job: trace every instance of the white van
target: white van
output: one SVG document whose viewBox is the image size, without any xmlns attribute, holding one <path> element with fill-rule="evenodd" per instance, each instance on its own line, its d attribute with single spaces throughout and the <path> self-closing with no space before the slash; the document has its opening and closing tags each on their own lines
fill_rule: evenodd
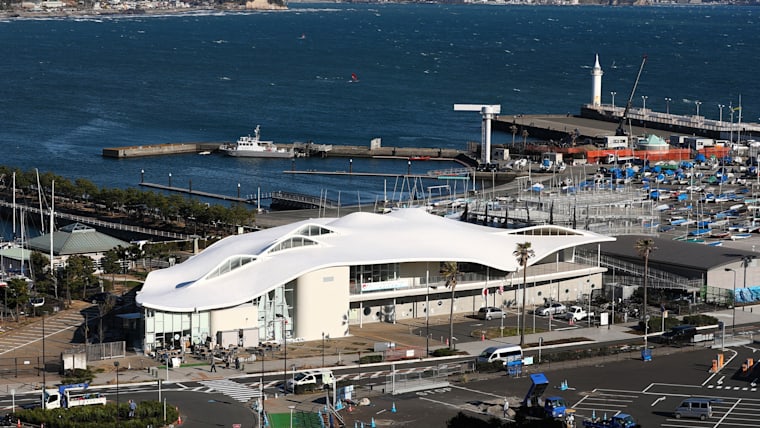
<svg viewBox="0 0 760 428">
<path fill-rule="evenodd" d="M 311 386 L 307 389 L 319 389 L 331 386 L 335 380 L 332 371 L 328 370 L 307 370 L 307 371 L 296 373 L 293 378 L 287 381 L 287 391 L 294 391 L 296 386 Z"/>
<path fill-rule="evenodd" d="M 477 358 L 477 363 L 491 363 L 497 361 L 501 361 L 506 364 L 506 363 L 515 361 L 522 360 L 523 356 L 523 352 L 520 346 L 518 345 L 505 344 L 505 345 L 490 347 L 486 348 Z"/>
</svg>

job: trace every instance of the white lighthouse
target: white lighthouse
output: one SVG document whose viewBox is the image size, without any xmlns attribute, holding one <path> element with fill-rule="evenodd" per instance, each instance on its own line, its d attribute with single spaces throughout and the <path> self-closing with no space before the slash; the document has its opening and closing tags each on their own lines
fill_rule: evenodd
<svg viewBox="0 0 760 428">
<path fill-rule="evenodd" d="M 592 77 L 592 106 L 597 107 L 601 106 L 602 82 L 602 78 L 603 72 L 600 66 L 598 54 L 596 54 L 595 64 L 591 72 Z"/>
</svg>

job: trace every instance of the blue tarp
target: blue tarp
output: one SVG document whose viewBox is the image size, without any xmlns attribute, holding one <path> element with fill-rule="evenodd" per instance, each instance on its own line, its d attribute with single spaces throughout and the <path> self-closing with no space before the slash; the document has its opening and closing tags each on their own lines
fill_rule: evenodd
<svg viewBox="0 0 760 428">
<path fill-rule="evenodd" d="M 752 287 L 742 288 L 737 288 L 736 291 L 735 301 L 738 303 L 749 303 L 756 302 L 760 301 L 760 286 L 756 286 Z"/>
</svg>

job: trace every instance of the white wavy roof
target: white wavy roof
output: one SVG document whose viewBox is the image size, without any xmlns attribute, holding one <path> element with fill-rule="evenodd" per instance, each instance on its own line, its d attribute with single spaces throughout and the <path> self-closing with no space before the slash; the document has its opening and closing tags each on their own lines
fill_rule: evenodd
<svg viewBox="0 0 760 428">
<path fill-rule="evenodd" d="M 145 307 L 172 312 L 187 312 L 217 309 L 239 305 L 309 272 L 329 267 L 390 263 L 455 261 L 477 263 L 507 272 L 519 270 L 518 262 L 512 254 L 518 243 L 531 242 L 536 257 L 530 259 L 529 265 L 559 250 L 585 244 L 612 241 L 612 237 L 556 226 L 535 226 L 523 229 L 500 229 L 456 221 L 430 214 L 421 209 L 409 208 L 382 214 L 358 212 L 339 218 L 318 218 L 223 239 L 185 262 L 166 269 L 150 272 L 136 301 Z M 310 224 L 333 232 L 308 237 L 317 244 L 270 252 L 266 251 L 278 243 L 299 235 Z M 205 277 L 229 260 L 250 255 L 256 260 L 213 278 Z"/>
</svg>

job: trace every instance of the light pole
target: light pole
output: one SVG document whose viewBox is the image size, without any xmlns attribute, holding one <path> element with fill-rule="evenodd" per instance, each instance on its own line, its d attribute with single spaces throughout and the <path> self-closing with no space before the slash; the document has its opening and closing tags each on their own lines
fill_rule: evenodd
<svg viewBox="0 0 760 428">
<path fill-rule="evenodd" d="M 720 104 L 718 104 L 718 108 L 720 109 L 719 120 L 719 121 L 722 125 L 723 110 L 725 106 L 726 105 Z"/>
<path fill-rule="evenodd" d="M 644 95 L 642 96 L 641 97 L 643 101 L 643 110 L 646 111 L 646 101 L 648 97 L 649 96 Z"/>
<path fill-rule="evenodd" d="M 117 423 L 118 425 L 119 417 L 119 361 L 114 361 L 113 364 L 116 370 L 116 415 Z"/>
<path fill-rule="evenodd" d="M 325 334 L 326 333 L 322 332 L 322 366 L 324 369 L 325 365 Z"/>
<path fill-rule="evenodd" d="M 290 428 L 293 428 L 293 413 L 295 406 L 293 405 L 288 406 L 288 407 L 290 411 Z"/>
<path fill-rule="evenodd" d="M 612 104 L 613 110 L 615 107 L 615 97 L 616 93 L 615 91 L 611 91 L 610 93 L 612 98 Z"/>
<path fill-rule="evenodd" d="M 697 100 L 696 102 L 695 100 L 696 110 L 696 116 L 699 117 L 699 108 L 702 102 Z"/>
<path fill-rule="evenodd" d="M 735 319 L 736 311 L 735 307 L 736 301 L 736 270 L 731 268 L 725 268 L 724 271 L 729 271 L 733 273 L 733 283 L 732 306 L 732 337 L 735 333 Z M 742 261 L 745 259 L 743 257 Z"/>
<path fill-rule="evenodd" d="M 43 393 L 43 399 L 42 408 L 46 409 L 47 398 L 45 395 L 46 386 L 45 353 L 45 316 L 47 313 L 47 311 L 43 311 L 42 316 L 42 367 L 43 383 L 42 387 Z"/>
<path fill-rule="evenodd" d="M 410 175 L 411 173 L 411 161 L 408 161 L 408 170 L 407 175 Z"/>
<path fill-rule="evenodd" d="M 168 179 L 169 187 L 172 187 L 172 173 L 168 173 Z"/>
<path fill-rule="evenodd" d="M 665 98 L 666 106 L 666 114 L 670 115 L 669 109 L 669 105 L 672 100 L 672 98 L 668 97 Z"/>
</svg>

